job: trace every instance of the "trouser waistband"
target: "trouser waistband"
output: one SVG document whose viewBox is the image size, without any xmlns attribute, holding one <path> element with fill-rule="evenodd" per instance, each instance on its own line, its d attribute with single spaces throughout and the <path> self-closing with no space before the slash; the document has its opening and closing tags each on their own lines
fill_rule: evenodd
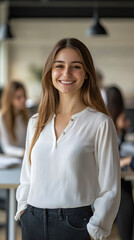
<svg viewBox="0 0 134 240">
<path fill-rule="evenodd" d="M 41 208 L 33 207 L 35 206 L 28 205 L 28 208 L 30 208 L 30 210 L 33 214 L 40 215 L 45 214 L 49 217 L 53 216 L 57 217 L 55 216 L 60 216 L 62 218 L 66 218 L 66 216 L 72 216 L 78 214 L 88 215 L 93 212 L 92 211 L 91 205 L 87 206 L 85 206 L 74 208 L 60 208 L 52 209 L 44 208 L 46 209 Z"/>
</svg>

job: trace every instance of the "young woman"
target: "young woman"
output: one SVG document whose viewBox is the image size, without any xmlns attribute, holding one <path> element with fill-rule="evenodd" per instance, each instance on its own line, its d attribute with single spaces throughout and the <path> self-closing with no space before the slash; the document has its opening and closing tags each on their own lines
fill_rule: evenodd
<svg viewBox="0 0 134 240">
<path fill-rule="evenodd" d="M 72 239 L 76 240 L 103 239 L 110 234 L 112 224 L 118 209 L 120 198 L 120 173 L 117 138 L 113 123 L 107 112 L 97 84 L 95 71 L 91 55 L 86 46 L 79 40 L 72 38 L 65 38 L 58 42 L 48 57 L 44 68 L 42 80 L 42 97 L 39 108 L 38 113 L 30 119 L 27 133 L 26 148 L 21 175 L 21 183 L 17 190 L 18 209 L 15 218 L 16 220 L 20 218 L 22 230 L 22 240 L 43 240 L 47 239 L 52 240 L 68 240 Z"/>
<path fill-rule="evenodd" d="M 26 92 L 24 87 L 23 84 L 17 81 L 10 81 L 6 88 L 4 90 L 2 96 L 1 104 L 0 119 L 0 142 L 1 148 L 3 153 L 19 157 L 23 157 L 24 153 L 25 142 L 26 134 L 26 130 L 29 116 L 25 105 L 26 99 Z"/>
<path fill-rule="evenodd" d="M 119 209 L 116 220 L 117 225 L 121 239 L 122 240 L 132 240 L 133 227 L 134 215 L 134 206 L 132 192 L 132 185 L 130 181 L 126 181 L 122 179 L 121 182 L 121 201 Z M 120 153 L 121 154 L 122 144 L 124 140 L 124 134 L 129 126 L 129 120 L 126 118 L 125 109 L 123 97 L 121 91 L 116 86 L 112 86 L 107 89 L 107 97 L 108 109 L 112 117 L 115 124 L 118 136 Z M 128 167 L 128 166 L 132 168 L 134 171 L 134 156 L 126 156 L 124 157 L 120 155 L 120 164 L 121 168 Z"/>
</svg>

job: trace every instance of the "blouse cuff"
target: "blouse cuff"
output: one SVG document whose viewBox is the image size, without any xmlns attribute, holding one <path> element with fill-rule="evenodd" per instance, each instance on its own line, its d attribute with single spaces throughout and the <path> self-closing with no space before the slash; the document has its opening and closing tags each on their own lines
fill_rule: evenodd
<svg viewBox="0 0 134 240">
<path fill-rule="evenodd" d="M 27 208 L 27 204 L 24 205 L 24 203 L 18 210 L 16 213 L 15 217 L 13 218 L 17 221 L 20 220 L 20 215 L 21 211 L 25 210 Z"/>
<path fill-rule="evenodd" d="M 106 240 L 106 239 L 109 234 L 110 233 L 105 232 L 101 229 L 100 228 L 93 225 L 89 222 L 87 225 L 87 229 L 89 233 L 92 237 L 94 240 Z"/>
</svg>

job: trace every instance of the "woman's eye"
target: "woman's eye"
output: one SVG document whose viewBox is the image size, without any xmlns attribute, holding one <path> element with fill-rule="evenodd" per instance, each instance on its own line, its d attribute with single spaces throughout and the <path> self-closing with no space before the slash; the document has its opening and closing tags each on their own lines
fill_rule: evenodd
<svg viewBox="0 0 134 240">
<path fill-rule="evenodd" d="M 72 68 L 76 69 L 80 69 L 80 66 L 72 66 Z"/>
<path fill-rule="evenodd" d="M 65 66 L 61 65 L 57 65 L 54 67 L 59 68 L 63 68 Z"/>
</svg>

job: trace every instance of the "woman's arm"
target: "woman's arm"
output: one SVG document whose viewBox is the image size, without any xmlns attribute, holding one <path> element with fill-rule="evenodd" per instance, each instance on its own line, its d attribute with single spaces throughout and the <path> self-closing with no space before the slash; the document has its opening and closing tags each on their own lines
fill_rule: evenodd
<svg viewBox="0 0 134 240">
<path fill-rule="evenodd" d="M 130 166 L 133 171 L 134 169 L 134 155 L 131 159 L 131 161 Z"/>
<path fill-rule="evenodd" d="M 121 168 L 126 166 L 130 166 L 133 171 L 134 169 L 134 155 L 133 157 L 131 156 L 127 156 L 129 157 L 121 158 L 120 159 L 120 164 Z"/>
<path fill-rule="evenodd" d="M 130 166 L 131 160 L 132 162 L 132 157 L 130 156 L 124 158 L 120 158 L 120 164 L 121 168 L 125 166 Z"/>
<path fill-rule="evenodd" d="M 18 204 L 17 208 L 17 212 L 15 216 L 15 220 L 18 220 L 20 217 L 21 212 L 27 208 L 27 200 L 29 192 L 30 187 L 31 175 L 31 166 L 29 162 L 29 152 L 32 136 L 32 119 L 30 119 L 28 125 L 26 141 L 26 148 L 22 165 L 20 180 L 20 184 L 17 190 L 16 196 Z"/>
<path fill-rule="evenodd" d="M 89 235 L 91 240 L 95 240 L 90 236 L 92 235 Z"/>
<path fill-rule="evenodd" d="M 94 209 L 94 213 L 89 222 L 87 228 L 90 234 L 94 240 L 102 240 L 106 238 L 111 232 L 112 225 L 117 213 L 119 207 L 120 199 L 120 171 L 119 158 L 117 138 L 116 131 L 112 120 L 109 118 L 102 122 L 98 129 L 96 134 L 95 145 L 95 149 L 94 151 L 98 175 L 98 179 L 96 185 L 99 189 L 96 189 L 96 198 L 93 204 Z"/>
<path fill-rule="evenodd" d="M 3 152 L 3 153 L 14 156 L 19 157 L 21 157 L 21 159 L 24 155 L 24 148 L 19 147 L 12 145 L 9 139 L 9 135 L 4 123 L 2 117 L 1 113 L 0 115 L 0 140 L 1 148 Z"/>
</svg>

